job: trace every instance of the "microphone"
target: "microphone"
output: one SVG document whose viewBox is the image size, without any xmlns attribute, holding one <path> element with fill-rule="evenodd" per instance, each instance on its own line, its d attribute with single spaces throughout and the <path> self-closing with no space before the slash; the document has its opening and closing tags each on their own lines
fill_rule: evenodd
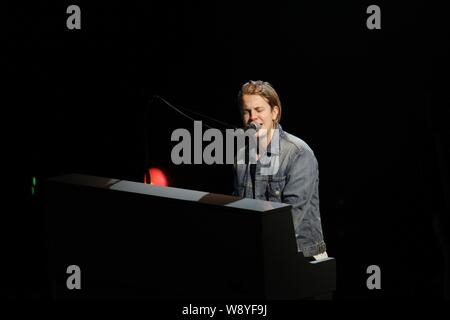
<svg viewBox="0 0 450 320">
<path fill-rule="evenodd" d="M 253 121 L 247 126 L 246 130 L 251 129 L 255 129 L 253 130 L 258 131 L 261 127 L 261 125 L 255 121 Z"/>
</svg>

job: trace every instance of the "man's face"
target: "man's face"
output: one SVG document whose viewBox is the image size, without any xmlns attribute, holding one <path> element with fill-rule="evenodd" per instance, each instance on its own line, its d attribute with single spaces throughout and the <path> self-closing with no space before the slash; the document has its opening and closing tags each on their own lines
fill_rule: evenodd
<svg viewBox="0 0 450 320">
<path fill-rule="evenodd" d="M 279 109 L 276 105 L 272 110 L 271 108 L 264 98 L 258 95 L 249 95 L 245 94 L 242 98 L 243 106 L 243 118 L 244 126 L 248 126 L 252 122 L 254 121 L 260 124 L 262 129 L 268 130 L 273 128 L 273 122 L 277 117 Z"/>
</svg>

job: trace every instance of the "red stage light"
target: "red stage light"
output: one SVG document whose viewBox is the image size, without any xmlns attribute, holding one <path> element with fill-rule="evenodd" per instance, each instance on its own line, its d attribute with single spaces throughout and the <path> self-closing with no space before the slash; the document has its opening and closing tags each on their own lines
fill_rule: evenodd
<svg viewBox="0 0 450 320">
<path fill-rule="evenodd" d="M 151 180 L 150 184 L 160 186 L 168 186 L 168 180 L 166 176 L 162 170 L 158 168 L 150 168 L 149 171 L 149 175 L 150 173 Z M 147 183 L 147 178 L 145 174 L 144 177 L 144 183 Z"/>
</svg>

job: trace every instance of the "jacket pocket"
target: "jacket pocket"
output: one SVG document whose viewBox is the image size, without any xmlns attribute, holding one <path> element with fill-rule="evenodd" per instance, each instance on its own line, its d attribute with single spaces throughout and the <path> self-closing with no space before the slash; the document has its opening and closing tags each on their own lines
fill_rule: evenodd
<svg viewBox="0 0 450 320">
<path fill-rule="evenodd" d="M 283 189 L 284 189 L 286 181 L 286 177 L 273 177 L 271 180 L 270 178 L 268 182 L 267 195 L 268 201 L 281 202 L 282 198 Z"/>
</svg>

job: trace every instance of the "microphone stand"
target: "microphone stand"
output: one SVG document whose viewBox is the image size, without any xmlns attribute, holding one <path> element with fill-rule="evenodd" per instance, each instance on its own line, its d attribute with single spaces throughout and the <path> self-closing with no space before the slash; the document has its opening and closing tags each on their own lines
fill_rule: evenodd
<svg viewBox="0 0 450 320">
<path fill-rule="evenodd" d="M 154 95 L 145 108 L 144 113 L 144 126 L 143 124 L 144 132 L 144 165 L 143 163 L 144 169 L 144 184 L 151 184 L 151 178 L 150 171 L 148 167 L 149 163 L 149 150 L 148 146 L 149 140 L 149 130 L 147 124 L 147 122 L 149 118 L 149 110 L 150 106 L 154 103 L 155 99 Z"/>
<path fill-rule="evenodd" d="M 237 129 L 237 127 L 216 119 L 189 109 L 180 107 L 176 107 L 171 104 L 167 101 L 161 97 L 157 95 L 153 95 L 146 106 L 145 110 L 144 121 L 144 165 L 144 183 L 151 183 L 151 175 L 148 167 L 150 159 L 148 144 L 149 144 L 149 130 L 147 126 L 147 121 L 149 118 L 149 110 L 150 108 L 156 100 L 160 100 L 166 105 L 173 109 L 180 114 L 185 117 L 192 121 L 197 121 L 185 113 L 188 112 L 215 122 L 219 124 L 225 128 L 230 128 Z M 211 126 L 205 123 L 201 123 L 208 128 L 213 129 Z M 185 112 L 181 111 L 184 110 Z"/>
</svg>

